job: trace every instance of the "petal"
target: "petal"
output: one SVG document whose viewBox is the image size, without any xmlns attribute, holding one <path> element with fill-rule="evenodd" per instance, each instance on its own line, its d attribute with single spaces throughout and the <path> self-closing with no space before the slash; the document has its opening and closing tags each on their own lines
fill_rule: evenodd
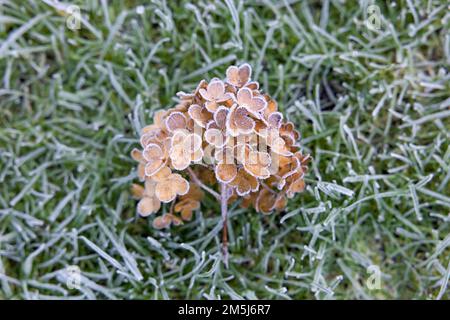
<svg viewBox="0 0 450 320">
<path fill-rule="evenodd" d="M 276 112 L 278 110 L 278 106 L 276 101 L 271 98 L 267 95 L 265 95 L 267 103 L 267 109 L 266 107 L 267 112 L 272 113 L 272 112 Z"/>
<path fill-rule="evenodd" d="M 215 169 L 215 172 L 217 180 L 223 183 L 228 183 L 235 179 L 235 178 L 237 174 L 237 169 L 236 165 L 232 164 L 218 163 Z"/>
<path fill-rule="evenodd" d="M 144 191 L 144 196 L 149 197 L 154 197 L 155 189 L 157 183 L 152 179 L 147 179 L 145 180 Z"/>
<path fill-rule="evenodd" d="M 225 140 L 224 136 L 221 130 L 212 128 L 207 130 L 206 129 L 204 136 L 205 140 L 210 144 L 220 148 L 224 146 L 226 141 Z"/>
<path fill-rule="evenodd" d="M 205 103 L 205 107 L 209 112 L 213 113 L 217 110 L 218 106 L 216 102 L 217 101 L 208 101 L 206 102 Z"/>
<path fill-rule="evenodd" d="M 197 86 L 194 92 L 195 95 L 197 95 L 201 89 L 206 89 L 207 87 L 207 81 L 203 79 L 202 79 Z"/>
<path fill-rule="evenodd" d="M 157 217 L 153 220 L 153 227 L 156 229 L 161 229 L 166 228 L 171 225 L 170 224 L 172 221 L 168 215 L 165 215 Z"/>
<path fill-rule="evenodd" d="M 239 68 L 239 72 L 238 70 L 239 76 L 239 85 L 242 86 L 246 84 L 250 79 L 252 73 L 252 69 L 250 65 L 247 63 L 243 63 Z"/>
<path fill-rule="evenodd" d="M 271 147 L 271 151 L 272 151 L 283 156 L 288 156 L 292 155 L 292 152 L 291 152 L 286 148 L 284 139 L 280 138 L 282 137 L 276 137 L 272 142 Z"/>
<path fill-rule="evenodd" d="M 170 168 L 167 166 L 163 166 L 161 169 L 152 176 L 152 180 L 156 182 L 160 182 L 165 180 L 170 176 L 172 172 Z"/>
<path fill-rule="evenodd" d="M 278 129 L 280 128 L 282 120 L 283 120 L 283 115 L 279 112 L 273 112 L 269 114 L 267 121 L 270 127 Z"/>
<path fill-rule="evenodd" d="M 239 85 L 239 70 L 237 66 L 231 66 L 227 68 L 226 73 L 226 81 L 231 84 L 236 86 Z"/>
<path fill-rule="evenodd" d="M 183 220 L 178 217 L 172 214 L 168 214 L 166 215 L 170 218 L 171 222 L 174 226 L 178 226 L 182 224 L 183 224 Z"/>
<path fill-rule="evenodd" d="M 181 158 L 180 159 L 174 160 L 171 161 L 172 165 L 175 170 L 179 170 L 180 171 L 184 170 L 190 165 L 190 161 L 189 159 Z"/>
<path fill-rule="evenodd" d="M 196 124 L 203 128 L 205 128 L 205 127 L 207 123 L 212 117 L 211 113 L 209 113 L 205 107 L 202 107 L 196 104 L 194 104 L 189 107 L 188 112 L 188 113 L 193 120 L 194 120 Z"/>
<path fill-rule="evenodd" d="M 151 133 L 146 133 L 141 136 L 140 141 L 141 146 L 144 148 L 149 144 L 151 143 L 155 143 L 157 138 L 157 133 L 155 132 L 149 132 Z"/>
<path fill-rule="evenodd" d="M 304 178 L 300 178 L 296 180 L 292 182 L 292 183 L 289 187 L 288 191 L 292 193 L 296 193 L 303 192 L 305 188 L 305 183 L 303 179 Z"/>
<path fill-rule="evenodd" d="M 148 125 L 142 128 L 141 131 L 141 135 L 150 134 L 150 135 L 153 134 L 161 129 L 158 125 L 154 123 L 155 124 Z M 160 110 L 159 112 L 163 111 L 164 110 Z M 155 115 L 156 117 L 156 114 Z M 156 119 L 155 120 L 156 122 Z"/>
<path fill-rule="evenodd" d="M 255 81 L 251 81 L 253 82 L 247 82 L 249 83 L 245 84 L 245 87 L 248 88 L 253 91 L 254 90 L 258 90 L 259 88 L 259 83 Z"/>
<path fill-rule="evenodd" d="M 282 210 L 286 207 L 287 203 L 287 200 L 285 196 L 281 196 L 281 195 L 277 197 L 275 202 L 274 207 L 277 211 L 281 211 Z"/>
<path fill-rule="evenodd" d="M 270 214 L 273 210 L 276 202 L 276 198 L 274 194 L 269 191 L 265 189 L 262 189 L 259 194 L 256 201 L 256 209 L 264 214 Z"/>
<path fill-rule="evenodd" d="M 178 129 L 182 129 L 186 128 L 187 121 L 186 118 L 183 113 L 179 112 L 173 112 L 167 117 L 165 122 L 167 129 L 171 132 L 173 132 Z"/>
<path fill-rule="evenodd" d="M 174 189 L 177 194 L 178 195 L 182 196 L 188 193 L 190 186 L 188 181 L 183 177 L 179 174 L 173 174 L 167 179 L 171 182 Z"/>
<path fill-rule="evenodd" d="M 165 203 L 166 203 L 170 202 L 174 200 L 177 194 L 172 181 L 169 179 L 164 181 L 157 184 L 155 190 L 155 196 L 161 201 Z"/>
<path fill-rule="evenodd" d="M 217 110 L 215 112 L 213 117 L 215 122 L 219 128 L 224 129 L 226 124 L 226 119 L 229 112 L 229 110 L 227 107 L 223 106 L 219 106 Z"/>
<path fill-rule="evenodd" d="M 203 98 L 204 99 L 211 102 L 212 98 L 209 93 L 205 88 L 200 88 L 199 91 L 200 94 Z"/>
<path fill-rule="evenodd" d="M 153 213 L 157 212 L 160 208 L 160 201 L 157 199 L 153 197 L 144 197 L 144 198 L 140 200 L 137 206 L 137 211 L 140 216 L 145 217 L 146 217 Z"/>
<path fill-rule="evenodd" d="M 214 157 L 218 162 L 228 164 L 234 164 L 234 157 L 233 148 L 227 146 L 223 148 L 217 148 L 215 151 Z"/>
<path fill-rule="evenodd" d="M 160 146 L 156 144 L 152 143 L 153 144 L 148 144 L 146 148 L 144 150 L 142 154 L 144 159 L 147 161 L 150 161 L 163 159 L 163 152 Z"/>
<path fill-rule="evenodd" d="M 137 174 L 139 178 L 140 181 L 143 181 L 145 178 L 145 164 L 141 163 L 138 166 L 137 170 Z"/>
<path fill-rule="evenodd" d="M 244 179 L 241 179 L 239 183 L 236 188 L 236 193 L 240 196 L 244 196 L 248 195 L 251 191 L 251 187 L 248 181 Z"/>
<path fill-rule="evenodd" d="M 257 178 L 262 179 L 267 179 L 269 176 L 270 178 L 270 173 L 269 168 L 258 165 L 250 165 L 244 164 L 244 169 L 251 175 Z"/>
<path fill-rule="evenodd" d="M 224 95 L 225 89 L 224 83 L 220 80 L 216 80 L 214 81 L 213 81 L 208 84 L 207 91 L 210 97 L 214 99 L 215 99 Z"/>
<path fill-rule="evenodd" d="M 256 112 L 260 112 L 264 110 L 267 106 L 267 102 L 261 97 L 254 97 L 252 100 L 251 105 L 249 106 L 252 111 Z"/>
<path fill-rule="evenodd" d="M 239 129 L 235 123 L 234 119 L 235 117 L 234 113 L 237 105 L 233 105 L 233 106 L 227 116 L 226 123 L 226 128 L 227 134 L 232 135 L 230 136 L 237 137 L 239 134 Z"/>
<path fill-rule="evenodd" d="M 258 163 L 263 166 L 267 166 L 266 167 L 270 166 L 271 162 L 271 158 L 269 154 L 265 152 L 258 152 Z"/>
<path fill-rule="evenodd" d="M 240 106 L 249 106 L 252 104 L 252 100 L 253 96 L 252 91 L 249 89 L 244 87 L 239 90 L 237 94 L 237 101 Z"/>
<path fill-rule="evenodd" d="M 264 167 L 268 167 L 269 166 L 271 162 L 271 158 L 269 154 L 265 152 L 254 151 L 250 151 L 248 158 L 248 160 L 246 163 L 250 165 L 259 165 Z"/>
<path fill-rule="evenodd" d="M 245 174 L 245 176 L 250 185 L 252 193 L 258 190 L 260 185 L 258 179 L 251 175 L 247 174 L 247 173 L 244 168 L 243 171 Z"/>
<path fill-rule="evenodd" d="M 144 195 L 144 187 L 138 184 L 132 184 L 131 188 L 130 189 L 131 193 L 133 198 L 137 199 L 141 199 Z"/>
<path fill-rule="evenodd" d="M 176 93 L 176 96 L 180 98 L 182 100 L 188 100 L 192 99 L 195 95 L 192 93 L 186 93 L 182 91 L 180 91 Z"/>
<path fill-rule="evenodd" d="M 174 146 L 170 149 L 170 159 L 172 162 L 172 166 L 177 170 L 183 170 L 187 168 L 191 162 L 190 155 L 188 152 L 186 152 L 183 145 L 179 144 Z"/>
<path fill-rule="evenodd" d="M 255 121 L 248 116 L 248 111 L 243 107 L 237 107 L 232 116 L 232 120 L 237 128 L 241 134 L 248 134 L 252 132 L 255 126 Z"/>
<path fill-rule="evenodd" d="M 140 162 L 144 161 L 144 158 L 141 151 L 136 148 L 134 148 L 131 152 L 131 156 L 135 161 Z"/>
<path fill-rule="evenodd" d="M 234 148 L 234 153 L 237 160 L 241 163 L 247 163 L 249 158 L 249 154 L 251 150 L 251 146 L 247 144 L 238 143 Z"/>
<path fill-rule="evenodd" d="M 165 115 L 166 117 L 167 111 L 165 110 L 159 110 L 155 112 L 154 117 L 154 124 L 160 128 L 163 128 L 164 120 Z"/>
<path fill-rule="evenodd" d="M 188 153 L 193 153 L 201 149 L 202 145 L 202 138 L 201 136 L 194 133 L 191 133 L 185 136 L 183 143 L 183 146 Z"/>
<path fill-rule="evenodd" d="M 228 100 L 234 100 L 234 94 L 233 94 L 229 92 L 227 92 L 222 95 L 217 97 L 216 100 L 218 102 L 224 102 Z"/>
<path fill-rule="evenodd" d="M 159 159 L 155 159 L 155 160 L 147 162 L 145 166 L 145 175 L 149 177 L 155 174 L 156 173 L 163 167 L 164 163 L 163 161 Z"/>
<path fill-rule="evenodd" d="M 184 140 L 189 133 L 187 130 L 176 130 L 173 134 L 173 135 L 170 139 L 170 146 L 173 147 L 177 145 L 181 145 L 184 141 Z"/>
</svg>

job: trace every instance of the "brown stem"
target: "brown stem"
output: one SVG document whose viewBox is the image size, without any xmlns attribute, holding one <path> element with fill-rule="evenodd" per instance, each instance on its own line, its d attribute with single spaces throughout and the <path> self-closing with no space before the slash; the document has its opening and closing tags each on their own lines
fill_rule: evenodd
<svg viewBox="0 0 450 320">
<path fill-rule="evenodd" d="M 223 262 L 224 262 L 225 267 L 228 268 L 228 241 L 227 220 L 227 203 L 228 199 L 227 188 L 226 184 L 222 183 L 221 184 L 221 212 L 223 223 L 222 245 Z"/>
<path fill-rule="evenodd" d="M 221 197 L 220 196 L 217 192 L 213 190 L 201 182 L 199 178 L 197 177 L 195 173 L 192 169 L 188 167 L 187 169 L 191 177 L 197 185 L 203 189 L 208 192 L 212 195 L 218 200 L 220 200 Z"/>
</svg>

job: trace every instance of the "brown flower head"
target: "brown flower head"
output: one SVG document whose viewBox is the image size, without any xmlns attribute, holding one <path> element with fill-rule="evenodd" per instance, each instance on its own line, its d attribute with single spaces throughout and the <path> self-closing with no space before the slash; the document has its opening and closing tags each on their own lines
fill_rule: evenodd
<svg viewBox="0 0 450 320">
<path fill-rule="evenodd" d="M 247 207 L 253 206 L 257 211 L 266 214 L 276 211 L 281 211 L 287 204 L 287 200 L 305 189 L 304 177 L 307 170 L 308 155 L 302 155 L 299 143 L 300 135 L 292 122 L 288 122 L 278 108 L 277 102 L 259 89 L 259 84 L 251 79 L 252 70 L 249 64 L 238 66 L 230 66 L 226 71 L 225 79 L 214 78 L 208 83 L 203 79 L 192 92 L 177 92 L 178 100 L 172 108 L 154 113 L 154 123 L 143 128 L 140 139 L 141 149 L 133 149 L 131 156 L 138 162 L 138 176 L 145 186 L 133 185 L 132 190 L 133 196 L 138 199 L 137 212 L 142 216 L 148 216 L 156 212 L 164 205 L 166 214 L 154 217 L 153 226 L 159 229 L 181 224 L 185 221 L 191 220 L 193 212 L 200 208 L 203 195 L 202 188 L 224 204 L 242 200 L 242 206 Z M 163 204 L 175 202 L 169 207 Z"/>
</svg>

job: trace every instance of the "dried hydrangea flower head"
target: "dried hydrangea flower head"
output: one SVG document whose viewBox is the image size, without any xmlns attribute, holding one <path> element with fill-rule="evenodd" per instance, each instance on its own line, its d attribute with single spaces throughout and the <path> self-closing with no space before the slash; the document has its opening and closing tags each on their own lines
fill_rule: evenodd
<svg viewBox="0 0 450 320">
<path fill-rule="evenodd" d="M 154 116 L 154 123 L 142 129 L 140 140 L 141 148 L 132 150 L 132 156 L 138 163 L 138 176 L 145 186 L 133 185 L 132 190 L 134 196 L 140 200 L 137 206 L 138 213 L 144 217 L 154 214 L 160 210 L 162 203 L 172 202 L 169 212 L 154 218 L 153 226 L 159 229 L 181 224 L 191 219 L 194 211 L 200 207 L 200 203 L 204 194 L 201 189 L 213 195 L 221 204 L 221 211 L 224 222 L 223 247 L 226 263 L 227 251 L 227 232 L 226 228 L 227 204 L 231 199 L 242 198 L 241 206 L 254 208 L 264 214 L 284 210 L 288 199 L 305 189 L 304 176 L 306 172 L 309 155 L 303 155 L 298 144 L 300 136 L 293 123 L 284 121 L 283 114 L 279 112 L 277 102 L 259 90 L 259 84 L 251 79 L 252 70 L 249 64 L 238 66 L 230 66 L 226 71 L 225 80 L 214 78 L 209 83 L 203 79 L 192 93 L 177 92 L 180 102 L 173 108 L 156 112 Z"/>
</svg>

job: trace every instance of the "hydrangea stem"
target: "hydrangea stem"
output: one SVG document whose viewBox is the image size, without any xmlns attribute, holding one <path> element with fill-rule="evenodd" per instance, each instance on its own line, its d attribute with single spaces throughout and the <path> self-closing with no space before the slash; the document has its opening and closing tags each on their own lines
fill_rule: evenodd
<svg viewBox="0 0 450 320">
<path fill-rule="evenodd" d="M 226 268 L 228 268 L 228 241 L 227 220 L 227 205 L 228 195 L 227 188 L 226 184 L 222 183 L 221 184 L 221 213 L 223 222 L 222 247 L 223 261 Z"/>
</svg>

